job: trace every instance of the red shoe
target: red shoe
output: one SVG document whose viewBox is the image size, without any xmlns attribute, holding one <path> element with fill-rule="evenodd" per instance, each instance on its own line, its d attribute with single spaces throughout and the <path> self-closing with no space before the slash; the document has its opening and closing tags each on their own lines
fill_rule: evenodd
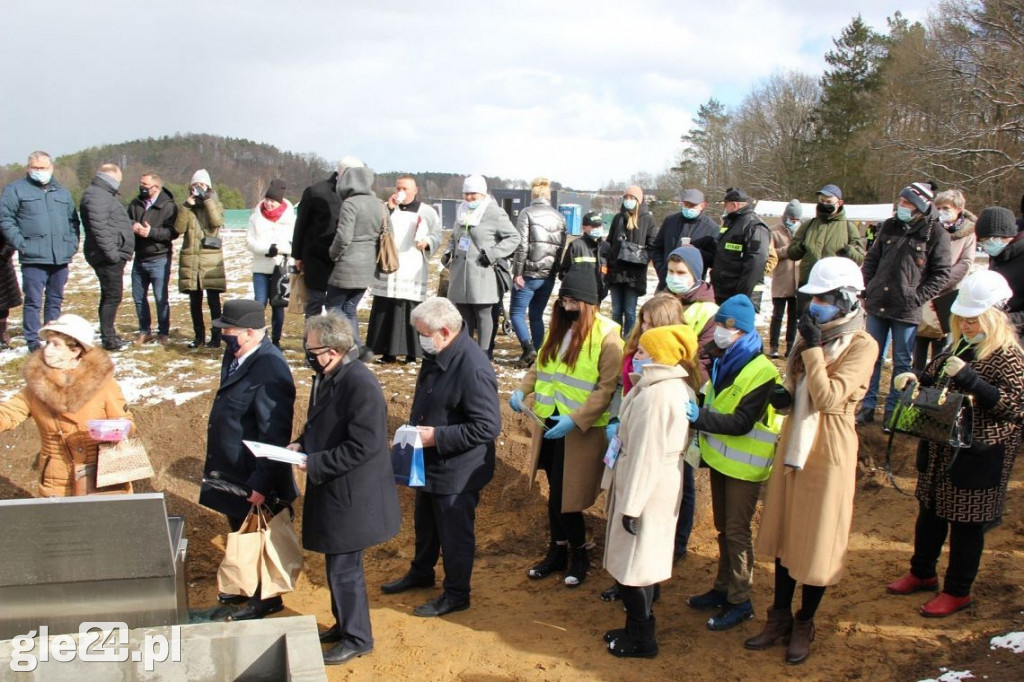
<svg viewBox="0 0 1024 682">
<path fill-rule="evenodd" d="M 909 595 L 921 591 L 929 590 L 933 591 L 938 589 L 938 579 L 935 577 L 925 579 L 919 578 L 909 572 L 898 580 L 889 584 L 886 589 L 890 594 L 903 595 Z"/>
<path fill-rule="evenodd" d="M 925 604 L 920 608 L 920 612 L 923 616 L 935 618 L 948 616 L 967 607 L 971 604 L 972 600 L 971 596 L 957 597 L 944 592 Z"/>
</svg>

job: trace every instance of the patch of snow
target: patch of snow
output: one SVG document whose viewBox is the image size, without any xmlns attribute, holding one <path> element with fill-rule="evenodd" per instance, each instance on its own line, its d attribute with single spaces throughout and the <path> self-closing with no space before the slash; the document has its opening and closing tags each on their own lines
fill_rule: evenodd
<svg viewBox="0 0 1024 682">
<path fill-rule="evenodd" d="M 921 680 L 920 682 L 960 682 L 963 680 L 974 678 L 974 675 L 969 671 L 949 671 L 944 673 L 936 679 Z"/>
<path fill-rule="evenodd" d="M 990 641 L 990 649 L 1004 648 L 1008 649 L 1017 654 L 1024 653 L 1024 632 L 1012 632 L 1002 636 L 993 637 Z"/>
</svg>

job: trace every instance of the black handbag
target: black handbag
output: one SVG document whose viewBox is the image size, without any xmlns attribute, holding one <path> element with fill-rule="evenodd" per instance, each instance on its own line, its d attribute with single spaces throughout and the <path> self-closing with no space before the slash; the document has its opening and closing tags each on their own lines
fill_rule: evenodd
<svg viewBox="0 0 1024 682">
<path fill-rule="evenodd" d="M 276 264 L 271 275 L 270 286 L 270 306 L 277 308 L 283 308 L 288 306 L 290 298 L 291 283 L 291 279 L 285 268 L 281 264 Z"/>
<path fill-rule="evenodd" d="M 493 265 L 497 281 L 499 298 L 503 297 L 505 293 L 512 289 L 513 278 L 510 265 L 507 259 L 498 259 Z"/>
<path fill-rule="evenodd" d="M 896 433 L 910 435 L 934 443 L 947 446 L 953 449 L 953 455 L 944 473 L 948 474 L 961 449 L 972 447 L 974 419 L 972 396 L 949 390 L 950 378 L 944 374 L 935 387 L 921 387 L 917 382 L 909 383 L 900 394 L 897 404 L 886 426 L 891 430 L 886 459 L 886 474 L 893 487 L 900 492 L 904 492 L 896 484 L 892 474 L 891 463 L 893 441 Z"/>
<path fill-rule="evenodd" d="M 618 260 L 625 263 L 643 265 L 647 265 L 649 258 L 646 248 L 623 237 L 620 241 L 618 256 Z"/>
<path fill-rule="evenodd" d="M 214 250 L 222 248 L 222 242 L 221 238 L 217 237 L 209 236 L 204 236 L 201 241 L 202 248 L 207 249 Z"/>
</svg>

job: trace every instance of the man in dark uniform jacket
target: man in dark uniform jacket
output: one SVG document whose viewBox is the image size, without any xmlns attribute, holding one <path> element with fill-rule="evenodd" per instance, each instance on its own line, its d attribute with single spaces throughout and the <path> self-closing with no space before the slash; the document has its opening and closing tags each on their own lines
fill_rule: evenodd
<svg viewBox="0 0 1024 682">
<path fill-rule="evenodd" d="M 382 585 L 382 592 L 391 594 L 434 585 L 434 569 L 440 554 L 443 558 L 445 576 L 442 595 L 414 609 L 414 615 L 432 617 L 470 608 L 470 581 L 475 553 L 475 510 L 481 490 L 493 477 L 495 462 L 495 440 L 500 433 L 501 421 L 496 377 L 490 361 L 466 331 L 459 311 L 448 299 L 433 297 L 413 309 L 411 319 L 419 334 L 425 357 L 417 382 L 409 423 L 418 427 L 424 448 L 425 487 L 417 488 L 414 513 L 415 535 L 415 555 L 408 573 L 400 579 Z"/>
<path fill-rule="evenodd" d="M 305 339 L 306 360 L 316 373 L 306 424 L 299 438 L 288 448 L 306 453 L 307 482 L 303 507 L 303 547 L 308 550 L 324 553 L 335 624 L 320 635 L 320 642 L 337 644 L 323 655 L 326 664 L 339 664 L 373 651 L 373 640 L 363 564 L 363 550 L 386 541 L 398 533 L 401 517 L 387 441 L 387 404 L 375 375 L 358 359 L 349 320 L 330 312 L 307 319 Z"/>
<path fill-rule="evenodd" d="M 304 189 L 298 206 L 292 242 L 292 251 L 297 271 L 302 272 L 309 296 L 305 311 L 306 318 L 320 314 L 323 310 L 329 278 L 334 266 L 328 251 L 335 237 L 342 200 L 335 191 L 339 172 L 335 172 L 329 177 Z"/>
<path fill-rule="evenodd" d="M 768 260 L 771 239 L 770 231 L 764 222 L 753 210 L 750 197 L 741 189 L 730 187 L 726 192 L 723 203 L 723 226 L 718 240 L 711 273 L 711 283 L 714 289 L 716 303 L 720 305 L 734 295 L 741 294 L 753 300 L 755 309 L 759 309 L 759 296 L 754 296 L 754 288 L 763 279 L 765 266 Z"/>
<path fill-rule="evenodd" d="M 217 470 L 252 491 L 247 499 L 204 487 L 199 498 L 199 503 L 225 515 L 233 532 L 239 529 L 253 505 L 263 505 L 268 498 L 276 498 L 289 504 L 298 494 L 289 465 L 264 458 L 256 458 L 241 441 L 250 440 L 284 447 L 290 442 L 295 393 L 291 372 L 281 352 L 266 338 L 264 306 L 254 300 L 232 300 L 224 304 L 222 316 L 212 323 L 222 334 L 225 350 L 221 373 L 221 383 L 210 410 L 204 477 Z M 283 606 L 280 596 L 261 601 L 256 593 L 246 607 L 232 614 L 232 621 L 259 618 L 281 610 Z M 246 600 L 240 595 L 222 595 L 219 600 L 226 603 L 239 603 Z"/>
</svg>

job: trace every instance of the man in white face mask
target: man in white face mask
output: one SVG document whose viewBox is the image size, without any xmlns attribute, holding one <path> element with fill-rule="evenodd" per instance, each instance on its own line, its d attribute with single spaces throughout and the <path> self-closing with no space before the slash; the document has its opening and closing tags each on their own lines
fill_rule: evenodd
<svg viewBox="0 0 1024 682">
<path fill-rule="evenodd" d="M 30 352 L 39 349 L 40 309 L 43 308 L 43 321 L 47 323 L 60 317 L 64 290 L 68 277 L 68 265 L 78 248 L 80 233 L 80 224 L 70 192 L 53 178 L 54 166 L 50 155 L 42 150 L 29 154 L 26 177 L 6 185 L 0 198 L 0 229 L 6 242 L 18 251 L 22 274 L 22 285 L 24 292 L 24 335 Z M 45 307 L 42 301 L 45 290 Z"/>
</svg>

